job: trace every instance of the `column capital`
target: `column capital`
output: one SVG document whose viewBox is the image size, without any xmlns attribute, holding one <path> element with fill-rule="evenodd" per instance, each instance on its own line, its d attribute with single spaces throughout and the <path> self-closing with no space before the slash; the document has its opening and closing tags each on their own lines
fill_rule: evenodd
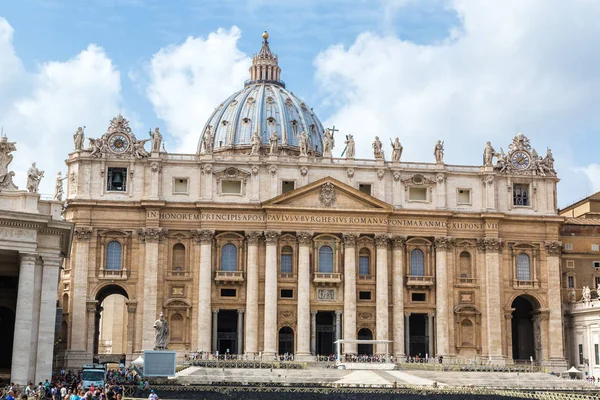
<svg viewBox="0 0 600 400">
<path fill-rule="evenodd" d="M 212 311 L 213 314 L 218 314 L 220 310 L 219 308 L 213 308 Z"/>
<path fill-rule="evenodd" d="M 202 244 L 211 244 L 214 236 L 215 234 L 215 230 L 203 229 L 204 230 L 198 229 L 192 231 L 192 237 L 195 242 L 198 242 Z"/>
<path fill-rule="evenodd" d="M 79 227 L 75 227 L 74 229 L 75 239 L 78 241 L 86 241 L 90 239 L 92 234 L 92 227 L 81 226 Z"/>
<path fill-rule="evenodd" d="M 239 309 L 236 310 L 238 314 L 243 314 L 245 313 L 245 309 L 243 308 Z"/>
<path fill-rule="evenodd" d="M 97 311 L 98 305 L 98 301 L 94 300 L 87 300 L 86 303 L 86 309 L 88 313 L 94 313 Z"/>
<path fill-rule="evenodd" d="M 562 242 L 558 241 L 549 241 L 551 242 L 546 242 L 545 245 L 546 251 L 549 256 L 560 256 L 562 252 Z"/>
<path fill-rule="evenodd" d="M 125 303 L 127 308 L 127 312 L 130 314 L 132 314 L 136 313 L 137 309 L 137 301 L 133 300 L 134 301 L 126 301 Z"/>
<path fill-rule="evenodd" d="M 359 235 L 360 234 L 352 233 L 344 233 L 343 236 L 344 244 L 346 248 L 350 247 L 354 247 L 356 244 L 356 240 L 358 239 Z"/>
<path fill-rule="evenodd" d="M 168 233 L 168 229 L 164 228 L 149 227 L 144 227 L 138 231 L 138 235 L 143 242 L 149 243 L 153 243 L 162 242 L 166 237 Z"/>
<path fill-rule="evenodd" d="M 39 256 L 37 253 L 27 253 L 19 252 L 19 256 L 20 262 L 21 264 L 26 263 L 35 263 L 37 260 Z"/>
<path fill-rule="evenodd" d="M 502 239 L 498 238 L 482 238 L 477 240 L 477 246 L 479 250 L 487 252 L 497 252 L 495 253 L 501 252 L 503 245 Z"/>
<path fill-rule="evenodd" d="M 318 311 L 314 310 L 310 310 L 311 317 L 315 317 Z"/>
<path fill-rule="evenodd" d="M 404 236 L 393 236 L 392 239 L 392 244 L 394 249 L 400 249 L 404 248 L 406 240 L 406 237 Z"/>
<path fill-rule="evenodd" d="M 245 234 L 248 245 L 258 245 L 259 240 L 262 235 L 262 231 L 246 231 Z"/>
<path fill-rule="evenodd" d="M 340 317 L 342 315 L 343 311 L 341 310 L 336 310 L 334 311 L 336 316 L 336 317 Z"/>
<path fill-rule="evenodd" d="M 59 257 L 53 256 L 42 256 L 42 258 L 44 266 L 54 266 L 58 267 L 62 264 L 63 258 L 64 257 L 57 256 Z"/>
<path fill-rule="evenodd" d="M 281 234 L 281 231 L 273 230 L 268 230 L 264 232 L 265 240 L 267 244 L 277 244 L 279 238 Z"/>
<path fill-rule="evenodd" d="M 311 244 L 312 240 L 313 232 L 309 231 L 299 231 L 295 233 L 297 234 L 296 235 L 300 245 L 302 246 L 302 245 L 306 246 Z"/>
<path fill-rule="evenodd" d="M 447 250 L 451 249 L 454 245 L 455 241 L 454 238 L 445 236 L 441 236 L 439 237 L 435 237 L 434 242 L 436 250 Z"/>
<path fill-rule="evenodd" d="M 390 235 L 388 234 L 378 234 L 376 235 L 375 236 L 375 243 L 377 248 L 384 248 L 388 246 L 390 239 Z"/>
</svg>

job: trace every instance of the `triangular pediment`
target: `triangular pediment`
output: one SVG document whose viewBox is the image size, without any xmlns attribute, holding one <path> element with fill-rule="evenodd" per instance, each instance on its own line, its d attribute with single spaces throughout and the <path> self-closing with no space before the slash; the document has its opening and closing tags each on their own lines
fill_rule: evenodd
<svg viewBox="0 0 600 400">
<path fill-rule="evenodd" d="M 263 203 L 263 208 L 270 209 L 308 209 L 331 210 L 343 211 L 342 210 L 391 212 L 393 208 L 389 204 L 362 192 L 331 177 L 326 177 L 286 193 L 273 198 Z"/>
</svg>

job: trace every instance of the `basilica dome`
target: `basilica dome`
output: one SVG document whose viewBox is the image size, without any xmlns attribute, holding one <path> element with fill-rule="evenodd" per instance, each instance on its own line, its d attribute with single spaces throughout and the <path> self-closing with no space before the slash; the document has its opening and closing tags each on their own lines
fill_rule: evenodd
<svg viewBox="0 0 600 400">
<path fill-rule="evenodd" d="M 233 94 L 216 108 L 204 126 L 198 146 L 198 153 L 215 152 L 235 153 L 240 152 L 246 153 L 251 146 L 251 137 L 254 132 L 258 132 L 264 147 L 269 146 L 271 135 L 275 132 L 278 139 L 278 146 L 284 154 L 298 154 L 298 146 L 301 133 L 305 132 L 308 138 L 309 151 L 316 155 L 321 155 L 323 127 L 313 110 L 285 87 L 285 82 L 280 79 L 280 69 L 277 56 L 270 51 L 267 32 L 264 32 L 261 51 L 254 55 L 250 69 L 250 79 L 246 81 L 243 89 Z M 207 151 L 203 144 L 207 130 L 213 137 L 207 141 L 212 148 Z"/>
</svg>

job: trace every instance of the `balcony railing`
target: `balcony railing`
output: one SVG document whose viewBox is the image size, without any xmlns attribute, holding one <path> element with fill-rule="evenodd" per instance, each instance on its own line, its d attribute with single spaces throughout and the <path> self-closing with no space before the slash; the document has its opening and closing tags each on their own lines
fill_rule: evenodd
<svg viewBox="0 0 600 400">
<path fill-rule="evenodd" d="M 522 280 L 514 279 L 513 282 L 513 287 L 516 288 L 534 288 L 538 287 L 538 283 L 537 280 Z"/>
<path fill-rule="evenodd" d="M 129 274 L 127 270 L 125 269 L 116 270 L 108 269 L 101 268 L 99 271 L 99 275 L 98 278 L 100 279 L 121 280 L 127 279 Z"/>
<path fill-rule="evenodd" d="M 315 272 L 313 278 L 313 282 L 318 285 L 339 285 L 342 280 L 341 273 L 327 273 Z"/>
<path fill-rule="evenodd" d="M 461 277 L 456 279 L 456 284 L 459 285 L 476 285 L 477 283 L 477 278 L 473 278 Z"/>
<path fill-rule="evenodd" d="M 373 281 L 375 277 L 374 275 L 366 274 L 359 274 L 358 276 L 358 280 L 361 281 Z"/>
<path fill-rule="evenodd" d="M 290 272 L 291 273 L 283 273 L 283 272 L 279 274 L 279 278 L 283 280 L 291 280 L 296 279 L 296 275 L 295 274 Z"/>
<path fill-rule="evenodd" d="M 244 280 L 244 275 L 243 271 L 224 271 L 220 270 L 215 272 L 215 280 L 217 283 L 230 284 L 241 284 Z"/>
<path fill-rule="evenodd" d="M 167 270 L 167 278 L 170 279 L 176 279 L 174 280 L 181 279 L 188 279 L 191 275 L 192 274 L 188 271 L 173 270 L 169 270 L 168 272 Z"/>
<path fill-rule="evenodd" d="M 433 286 L 434 282 L 434 277 L 432 276 L 425 276 L 407 275 L 406 280 L 406 285 L 408 286 L 421 287 L 428 287 Z"/>
</svg>

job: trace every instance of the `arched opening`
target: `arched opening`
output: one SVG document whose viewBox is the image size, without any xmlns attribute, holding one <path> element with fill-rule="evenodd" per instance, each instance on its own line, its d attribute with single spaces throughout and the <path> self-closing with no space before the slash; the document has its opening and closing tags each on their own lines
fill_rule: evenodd
<svg viewBox="0 0 600 400">
<path fill-rule="evenodd" d="M 364 344 L 358 343 L 357 349 L 358 355 L 369 355 L 369 356 L 373 355 L 373 344 Z M 357 336 L 358 340 L 373 340 L 373 335 L 371 330 L 367 328 L 363 328 L 358 331 Z"/>
<path fill-rule="evenodd" d="M 10 370 L 12 361 L 12 357 L 15 323 L 15 313 L 10 309 L 6 307 L 0 307 L 0 325 L 3 329 L 0 329 L 0 356 L 0 369 L 6 370 Z"/>
<path fill-rule="evenodd" d="M 424 254 L 422 250 L 418 249 L 413 249 L 410 254 L 410 275 L 415 276 L 424 276 Z"/>
<path fill-rule="evenodd" d="M 279 330 L 278 337 L 279 344 L 278 349 L 278 353 L 281 355 L 289 355 L 294 354 L 294 331 L 289 327 L 283 327 Z"/>
<path fill-rule="evenodd" d="M 69 312 L 69 295 L 66 293 L 64 293 L 62 297 L 62 302 L 61 302 L 63 313 L 64 314 Z"/>
<path fill-rule="evenodd" d="M 293 273 L 293 250 L 291 246 L 285 246 L 281 249 L 280 272 L 283 274 L 289 274 Z"/>
<path fill-rule="evenodd" d="M 237 247 L 233 244 L 229 243 L 224 245 L 222 249 L 221 260 L 221 271 L 237 271 Z"/>
<path fill-rule="evenodd" d="M 329 246 L 325 245 L 320 247 L 319 252 L 319 259 L 318 272 L 325 273 L 333 273 L 333 249 Z"/>
<path fill-rule="evenodd" d="M 94 350 L 94 354 L 125 354 L 127 351 L 127 340 L 128 318 L 126 307 L 126 301 L 129 297 L 125 289 L 117 285 L 107 285 L 100 290 L 96 297 L 98 304 L 95 321 Z"/>
<path fill-rule="evenodd" d="M 471 256 L 469 252 L 465 251 L 464 251 L 460 253 L 459 260 L 459 268 L 460 278 L 471 278 Z"/>
<path fill-rule="evenodd" d="M 367 276 L 370 275 L 370 253 L 369 249 L 365 248 L 362 248 L 359 252 L 359 275 L 363 276 Z"/>
<path fill-rule="evenodd" d="M 536 361 L 535 347 L 533 314 L 536 308 L 539 308 L 536 301 L 524 296 L 518 296 L 513 302 L 511 306 L 514 310 L 512 314 L 512 352 L 513 360 L 520 360 L 529 361 L 531 356 Z"/>
<path fill-rule="evenodd" d="M 172 272 L 174 276 L 179 276 L 184 274 L 185 268 L 185 258 L 186 252 L 185 247 L 182 243 L 178 243 L 173 246 L 172 259 Z"/>
</svg>

